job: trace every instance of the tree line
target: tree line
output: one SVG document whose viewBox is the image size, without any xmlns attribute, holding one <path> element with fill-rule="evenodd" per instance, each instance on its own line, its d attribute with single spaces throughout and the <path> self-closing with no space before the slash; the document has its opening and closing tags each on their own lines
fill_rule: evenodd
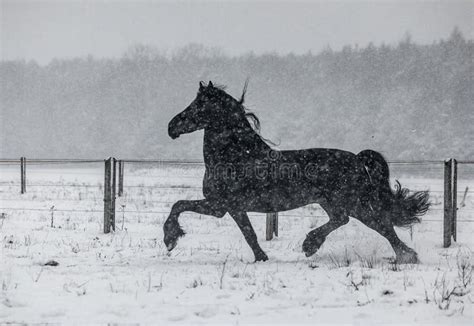
<svg viewBox="0 0 474 326">
<path fill-rule="evenodd" d="M 345 46 L 340 52 L 328 48 L 316 54 L 309 52 L 303 55 L 253 54 L 229 56 L 218 50 L 192 44 L 168 55 L 146 45 L 137 45 L 127 50 L 121 58 L 100 59 L 92 57 L 69 59 L 55 59 L 45 66 L 32 61 L 1 61 L 0 68 L 1 132 L 0 157 L 13 158 L 23 156 L 39 158 L 103 158 L 109 156 L 128 158 L 200 159 L 202 155 L 202 133 L 187 135 L 173 141 L 167 136 L 167 124 L 172 117 L 183 109 L 194 99 L 200 80 L 227 85 L 230 94 L 238 99 L 246 77 L 250 78 L 246 106 L 260 118 L 263 136 L 278 144 L 280 149 L 319 147 L 340 148 L 355 152 L 368 148 L 380 151 L 390 160 L 437 160 L 452 157 L 468 159 L 474 156 L 472 141 L 474 137 L 474 41 L 465 39 L 458 29 L 454 29 L 449 38 L 426 45 L 416 44 L 408 35 L 396 45 Z"/>
</svg>

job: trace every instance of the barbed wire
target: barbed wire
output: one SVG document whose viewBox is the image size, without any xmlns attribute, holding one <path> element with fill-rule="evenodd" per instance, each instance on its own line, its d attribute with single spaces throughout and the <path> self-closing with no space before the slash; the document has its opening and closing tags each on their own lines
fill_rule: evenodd
<svg viewBox="0 0 474 326">
<path fill-rule="evenodd" d="M 104 163 L 105 159 L 27 159 L 25 164 L 32 165 L 91 164 Z M 204 162 L 200 160 L 186 160 L 146 159 L 125 159 L 121 162 L 136 164 L 186 165 L 204 166 Z M 201 191 L 203 186 L 183 185 L 156 185 L 130 184 L 124 183 L 124 190 L 128 189 L 132 190 L 137 188 L 146 189 L 186 191 Z M 27 182 L 28 187 L 36 190 L 39 187 L 52 187 L 59 188 L 64 187 L 85 188 L 87 189 L 92 188 L 99 189 L 103 188 L 103 183 L 93 184 L 84 184 L 70 183 L 54 184 Z M 444 164 L 444 161 L 430 160 L 422 160 L 418 161 L 389 161 L 388 164 L 401 165 L 425 165 Z M 152 176 L 133 176 L 154 179 L 202 179 L 202 177 L 194 176 L 181 176 L 175 177 L 167 175 L 156 175 Z M 85 213 L 99 213 L 103 214 L 103 210 L 77 209 L 54 209 L 54 212 Z M 117 210 L 117 212 L 143 214 L 169 214 L 169 211 L 142 210 Z M 51 209 L 45 208 L 25 208 L 5 207 L 0 210 L 27 211 L 46 211 L 50 213 Z M 21 164 L 21 159 L 0 159 L 0 165 L 17 165 Z M 312 215 L 286 214 L 280 212 L 279 216 L 286 217 L 328 217 L 325 215 Z M 102 176 L 102 173 L 81 173 L 76 171 L 74 172 L 61 172 L 61 174 Z M 22 183 L 0 182 L 0 187 L 20 187 Z M 172 205 L 175 201 L 145 200 L 150 203 L 159 203 Z M 473 194 L 473 190 L 464 191 L 458 189 L 457 194 L 461 196 L 464 194 Z M 457 163 L 464 164 L 474 164 L 474 161 L 468 160 L 461 160 Z M 474 219 L 458 219 L 457 222 L 474 222 Z M 442 222 L 444 219 L 422 219 L 425 221 Z M 443 194 L 444 190 L 430 190 L 430 192 L 437 194 Z M 431 210 L 436 212 L 445 210 L 442 208 L 432 208 Z M 474 212 L 474 210 L 468 209 L 463 209 L 462 212 Z M 47 201 L 60 201 L 60 199 L 55 199 Z M 14 201 L 12 200 L 2 199 L 2 201 Z M 30 170 L 30 174 L 36 174 Z M 56 174 L 54 171 L 48 174 Z M 78 201 L 72 199 L 69 201 Z"/>
<path fill-rule="evenodd" d="M 43 184 L 27 183 L 28 188 L 29 187 L 74 187 L 93 188 L 103 188 L 103 184 L 97 185 L 91 185 L 71 184 Z M 9 186 L 14 187 L 12 186 L 18 187 L 22 185 L 18 183 L 13 184 L 1 183 L 0 182 L 0 187 L 5 187 Z"/>
<path fill-rule="evenodd" d="M 0 207 L 0 210 L 19 211 L 23 211 L 54 212 L 77 213 L 90 213 L 103 214 L 103 210 L 72 209 L 64 209 L 36 208 L 22 208 Z M 169 211 L 140 210 L 117 210 L 116 214 L 124 213 L 131 214 L 169 214 Z M 328 215 L 311 215 L 291 214 L 279 213 L 278 216 L 283 218 L 287 217 L 288 218 L 321 218 L 328 219 Z M 444 222 L 443 218 L 437 219 L 433 219 L 421 218 L 421 223 L 426 222 Z M 456 222 L 467 223 L 473 223 L 474 219 L 457 219 Z M 191 215 L 200 216 L 205 214 L 199 214 L 191 212 L 184 212 L 180 215 Z M 248 214 L 252 217 L 257 215 L 255 214 L 264 215 L 264 213 L 258 213 L 252 212 Z M 205 216 L 213 217 L 209 215 L 205 215 Z"/>
<path fill-rule="evenodd" d="M 117 161 L 121 161 L 125 163 L 134 163 L 138 164 L 142 163 L 155 164 L 173 164 L 180 165 L 178 164 L 204 165 L 204 161 L 201 159 L 117 159 Z M 42 159 L 34 158 L 28 159 L 27 157 L 26 161 L 28 164 L 39 163 L 43 164 L 66 163 L 103 163 L 107 159 Z M 405 164 L 420 165 L 444 164 L 445 160 L 389 160 L 388 163 L 401 165 Z M 0 160 L 0 164 L 5 163 L 21 163 L 20 159 L 2 158 Z M 462 164 L 474 164 L 474 160 L 457 160 L 457 163 Z"/>
<path fill-rule="evenodd" d="M 191 186 L 183 185 L 177 186 L 169 185 L 171 186 L 153 185 L 142 185 L 138 184 L 134 185 L 128 185 L 124 184 L 124 191 L 127 189 L 145 189 L 168 190 L 189 190 L 199 192 L 202 190 L 202 186 Z M 88 188 L 103 189 L 103 184 L 94 185 L 82 184 L 40 184 L 27 182 L 27 186 L 30 188 L 33 187 L 42 187 L 59 188 L 63 187 L 66 188 L 70 187 L 75 188 Z M 19 187 L 22 185 L 20 183 L 16 183 L 0 182 L 0 187 Z M 465 194 L 474 194 L 474 190 L 469 190 L 467 191 L 459 189 L 457 192 L 457 196 L 461 197 Z M 431 193 L 436 194 L 444 194 L 444 190 L 427 190 Z M 410 191 L 419 191 L 414 188 Z M 426 189 L 423 189 L 420 187 L 421 191 Z"/>
<path fill-rule="evenodd" d="M 387 161 L 388 164 L 399 165 L 429 165 L 440 164 L 444 164 L 444 161 L 432 160 L 422 160 L 406 161 L 398 160 L 395 160 L 391 161 Z"/>
<path fill-rule="evenodd" d="M 82 200 L 74 199 L 45 199 L 43 200 L 52 203 L 65 202 L 80 202 L 84 203 L 94 199 L 87 198 Z M 177 201 L 171 201 L 149 200 L 145 200 L 141 199 L 137 201 L 147 201 L 145 203 L 160 204 L 164 204 L 170 206 Z M 458 214 L 474 213 L 474 209 L 462 209 L 462 210 L 458 208 Z M 2 199 L 3 202 L 22 202 L 20 200 L 9 198 L 7 199 Z M 443 212 L 445 208 L 431 208 L 430 211 L 433 212 Z M 132 206 L 136 201 L 127 201 L 123 206 Z M 22 208 L 18 207 L 7 207 L 3 209 L 22 210 Z M 286 216 L 288 215 L 280 211 L 279 215 Z M 315 208 L 313 211 L 322 211 L 322 209 Z M 198 199 L 183 199 L 186 200 L 200 200 Z M 312 216 L 310 215 L 301 215 L 304 216 Z M 102 198 L 98 201 L 102 202 Z M 43 208 L 39 208 L 37 209 L 43 210 Z M 293 216 L 301 216 L 296 214 Z M 116 211 L 120 211 L 117 208 Z M 103 210 L 99 211 L 103 213 Z M 141 211 L 136 211 L 139 212 Z"/>
<path fill-rule="evenodd" d="M 45 159 L 33 158 L 31 159 L 25 158 L 26 162 L 29 163 L 102 163 L 106 160 L 104 159 L 53 159 L 49 158 Z M 13 162 L 17 163 L 21 163 L 21 159 L 12 159 L 6 158 L 8 159 L 0 159 L 0 163 L 6 162 L 8 163 Z"/>
<path fill-rule="evenodd" d="M 203 186 L 162 186 L 140 185 L 124 185 L 124 189 L 127 188 L 134 188 L 157 189 L 164 189 L 185 190 L 189 189 L 194 190 L 201 190 Z M 72 187 L 95 188 L 103 188 L 103 184 L 95 185 L 91 185 L 69 184 L 58 184 L 60 185 L 52 184 L 43 184 L 27 183 L 27 187 Z M 18 187 L 22 185 L 18 183 L 12 184 L 4 184 L 0 183 L 0 187 L 14 186 Z"/>
<path fill-rule="evenodd" d="M 29 208 L 7 207 L 0 207 L 0 210 L 25 211 L 33 211 L 52 212 L 50 211 L 59 212 L 70 212 L 85 213 L 83 212 L 90 213 L 103 213 L 103 210 L 97 210 L 91 209 L 93 210 L 81 209 L 69 209 L 53 208 L 55 209 L 47 208 Z M 147 210 L 116 210 L 116 214 L 122 213 L 153 214 L 169 214 L 170 212 L 169 210 L 165 211 Z M 309 215 L 289 214 L 279 213 L 279 217 L 315 217 L 328 218 L 328 215 Z M 201 214 L 190 212 L 184 212 L 180 214 L 200 216 L 198 215 L 204 215 L 206 214 Z M 261 214 L 266 214 L 262 213 L 251 212 L 250 215 Z M 205 215 L 211 217 L 211 215 Z"/>
</svg>

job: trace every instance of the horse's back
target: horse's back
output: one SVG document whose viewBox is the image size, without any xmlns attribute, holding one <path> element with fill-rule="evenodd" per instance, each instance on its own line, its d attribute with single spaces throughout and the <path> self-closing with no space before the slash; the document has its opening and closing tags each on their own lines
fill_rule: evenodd
<svg viewBox="0 0 474 326">
<path fill-rule="evenodd" d="M 329 178 L 328 183 L 347 175 L 353 175 L 359 172 L 361 167 L 360 162 L 355 154 L 351 152 L 337 149 L 325 148 L 312 148 L 310 149 L 282 151 L 281 152 L 280 166 L 292 165 L 297 166 L 302 173 L 303 178 L 321 183 L 325 177 Z"/>
<path fill-rule="evenodd" d="M 283 162 L 287 163 L 320 164 L 330 163 L 345 164 L 349 165 L 354 163 L 356 159 L 356 155 L 351 152 L 343 150 L 330 148 L 308 148 L 310 149 L 290 150 L 284 150 L 279 152 L 281 156 Z"/>
</svg>

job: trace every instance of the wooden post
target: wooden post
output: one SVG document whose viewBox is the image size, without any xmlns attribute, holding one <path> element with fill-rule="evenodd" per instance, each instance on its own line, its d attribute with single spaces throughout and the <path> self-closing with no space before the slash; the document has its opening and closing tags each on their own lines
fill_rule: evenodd
<svg viewBox="0 0 474 326">
<path fill-rule="evenodd" d="M 456 159 L 452 159 L 452 186 L 451 190 L 452 196 L 452 219 L 451 230 L 452 236 L 454 241 L 457 242 L 457 161 Z"/>
<path fill-rule="evenodd" d="M 111 160 L 110 158 L 106 160 L 105 161 L 105 170 L 104 191 L 104 233 L 109 233 L 110 231 L 110 207 L 111 205 L 110 200 L 111 186 L 110 188 L 111 174 Z"/>
<path fill-rule="evenodd" d="M 116 191 L 117 167 L 117 161 L 114 157 L 112 160 L 113 167 L 112 182 L 112 191 L 111 196 L 112 206 L 111 227 L 115 232 L 115 209 Z"/>
<path fill-rule="evenodd" d="M 272 213 L 267 213 L 266 216 L 266 239 L 267 241 L 272 240 L 273 236 L 273 231 L 274 227 L 273 226 L 273 222 Z"/>
<path fill-rule="evenodd" d="M 119 164 L 119 170 L 118 191 L 118 195 L 120 198 L 123 194 L 123 186 L 124 168 L 124 162 L 123 160 L 119 160 L 118 162 Z"/>
<path fill-rule="evenodd" d="M 112 176 L 113 169 L 115 170 L 112 163 L 116 159 L 108 158 L 105 162 L 105 169 L 104 192 L 104 233 L 110 233 L 111 229 L 115 230 L 115 188 L 115 179 L 115 172 Z"/>
<path fill-rule="evenodd" d="M 26 192 L 26 159 L 25 157 L 21 157 L 20 160 L 21 178 L 21 194 L 27 193 Z"/>
<path fill-rule="evenodd" d="M 267 213 L 266 216 L 266 240 L 268 241 L 273 239 L 273 235 L 278 236 L 278 214 L 277 212 L 273 212 L 271 213 Z"/>
<path fill-rule="evenodd" d="M 275 212 L 274 215 L 274 219 L 273 223 L 274 229 L 273 231 L 275 236 L 278 237 L 278 212 Z"/>
<path fill-rule="evenodd" d="M 443 244 L 445 248 L 449 247 L 451 244 L 451 238 L 452 236 L 456 242 L 456 208 L 457 202 L 456 198 L 457 194 L 457 163 L 455 159 L 450 159 L 445 162 L 444 175 L 444 215 Z"/>
</svg>

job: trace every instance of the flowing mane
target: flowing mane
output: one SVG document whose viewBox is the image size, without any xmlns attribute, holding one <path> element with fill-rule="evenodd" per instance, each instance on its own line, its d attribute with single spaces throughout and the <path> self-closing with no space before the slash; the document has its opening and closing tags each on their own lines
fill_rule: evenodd
<svg viewBox="0 0 474 326">
<path fill-rule="evenodd" d="M 242 110 L 252 130 L 264 143 L 269 144 L 275 146 L 279 145 L 273 142 L 273 141 L 266 138 L 261 135 L 261 125 L 260 120 L 256 114 L 252 112 L 244 105 L 246 92 L 247 92 L 248 82 L 249 80 L 247 79 L 244 86 L 241 96 L 239 100 L 237 100 L 230 95 L 226 92 L 227 86 L 225 85 L 213 85 L 219 91 L 219 95 L 230 98 L 238 103 Z"/>
</svg>

